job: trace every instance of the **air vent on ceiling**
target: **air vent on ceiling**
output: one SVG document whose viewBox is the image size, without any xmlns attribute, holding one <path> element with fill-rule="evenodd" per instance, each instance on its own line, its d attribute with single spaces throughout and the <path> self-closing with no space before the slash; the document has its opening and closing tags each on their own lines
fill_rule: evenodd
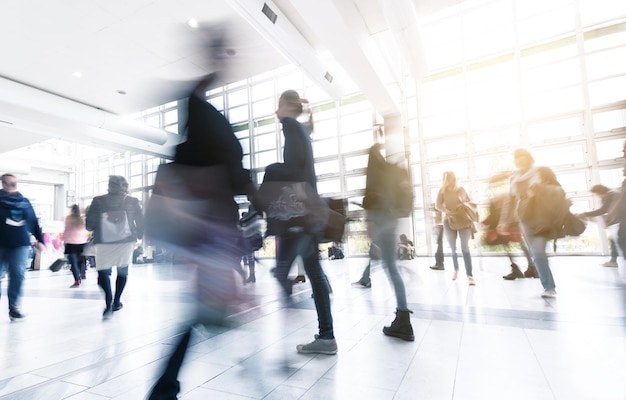
<svg viewBox="0 0 626 400">
<path fill-rule="evenodd" d="M 0 123 L 8 124 L 9 125 L 13 125 L 13 123 L 9 121 L 4 120 L 0 120 Z"/>
<path fill-rule="evenodd" d="M 333 79 L 333 76 L 328 72 L 326 72 L 324 76 L 325 79 L 330 83 L 332 83 Z"/>
<path fill-rule="evenodd" d="M 277 17 L 277 15 L 265 2 L 262 9 L 263 14 L 274 24 L 276 23 Z"/>
</svg>

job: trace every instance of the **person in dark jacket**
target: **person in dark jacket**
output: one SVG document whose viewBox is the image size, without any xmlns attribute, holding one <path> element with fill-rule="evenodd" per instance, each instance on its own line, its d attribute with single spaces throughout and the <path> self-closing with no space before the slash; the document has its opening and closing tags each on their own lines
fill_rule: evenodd
<svg viewBox="0 0 626 400">
<path fill-rule="evenodd" d="M 108 185 L 108 191 L 106 195 L 98 196 L 93 199 L 86 216 L 86 229 L 93 232 L 93 242 L 95 246 L 95 256 L 97 260 L 98 284 L 105 293 L 105 309 L 103 313 L 103 319 L 110 319 L 115 311 L 122 309 L 121 296 L 126 285 L 127 281 L 129 266 L 132 262 L 132 254 L 137 240 L 142 238 L 144 230 L 142 210 L 138 199 L 128 195 L 129 186 L 124 176 L 110 175 Z M 125 234 L 117 236 L 107 230 L 107 225 L 113 215 L 121 216 L 122 222 L 128 229 Z M 110 276 L 115 265 L 117 273 L 114 297 L 112 293 Z"/>
<path fill-rule="evenodd" d="M 17 320 L 25 317 L 20 308 L 20 301 L 28 256 L 31 245 L 31 233 L 35 238 L 37 242 L 35 246 L 40 251 L 44 249 L 43 240 L 43 233 L 30 201 L 17 190 L 17 178 L 13 175 L 7 173 L 1 176 L 2 186 L 0 193 L 0 265 L 6 265 L 9 279 L 8 292 L 9 316 L 11 320 Z"/>
<path fill-rule="evenodd" d="M 578 214 L 579 217 L 586 219 L 606 215 L 619 198 L 619 192 L 611 190 L 606 186 L 599 184 L 593 186 L 590 190 L 590 192 L 599 197 L 602 203 L 601 207 L 584 213 Z M 609 236 L 610 254 L 610 260 L 602 264 L 604 267 L 618 267 L 617 261 L 619 254 L 616 238 Z"/>
<path fill-rule="evenodd" d="M 303 353 L 337 354 L 337 344 L 335 339 L 329 294 L 330 288 L 327 278 L 319 262 L 318 245 L 319 238 L 313 233 L 302 232 L 286 235 L 277 235 L 278 241 L 278 248 L 276 256 L 276 266 L 274 275 L 284 289 L 285 295 L 289 296 L 294 282 L 287 278 L 291 266 L 297 257 L 301 256 L 305 271 L 309 278 L 311 285 L 318 318 L 319 333 L 315 336 L 315 340 L 309 343 L 297 345 L 297 352 Z M 287 90 L 280 95 L 276 114 L 282 125 L 284 140 L 283 163 L 270 165 L 266 169 L 266 176 L 271 173 L 279 180 L 294 182 L 306 182 L 317 193 L 317 187 L 313 153 L 310 136 L 313 126 L 312 116 L 310 113 L 308 123 L 300 123 L 297 119 L 304 111 L 303 105 L 308 103 L 307 99 L 302 99 L 295 90 Z M 267 230 L 272 230 L 270 225 Z"/>
<path fill-rule="evenodd" d="M 238 226 L 239 216 L 238 206 L 234 199 L 233 195 L 246 194 L 253 204 L 256 190 L 253 185 L 248 170 L 244 169 L 242 164 L 243 150 L 228 121 L 216 108 L 206 101 L 206 91 L 218 74 L 212 73 L 198 82 L 188 99 L 187 141 L 177 146 L 174 163 L 197 167 L 218 166 L 225 167 L 227 177 L 223 184 L 231 189 L 219 188 L 220 194 L 210 199 L 213 205 L 218 208 L 217 216 L 214 209 L 208 211 L 211 215 L 189 215 L 202 229 L 203 233 L 199 238 L 194 235 L 192 242 L 176 247 L 176 253 L 196 266 L 196 285 L 194 293 L 197 307 L 195 317 L 185 329 L 166 365 L 164 370 L 149 394 L 148 400 L 176 399 L 180 388 L 178 377 L 189 343 L 194 325 L 224 325 L 230 303 L 235 300 L 237 289 L 233 271 L 243 255 L 237 244 L 240 234 Z M 209 192 L 218 188 L 209 188 Z"/>
<path fill-rule="evenodd" d="M 412 311 L 408 309 L 406 290 L 402 277 L 399 272 L 396 262 L 396 245 L 395 241 L 398 222 L 394 210 L 390 209 L 388 200 L 390 195 L 386 189 L 385 182 L 391 180 L 387 174 L 386 161 L 381 152 L 383 145 L 375 144 L 370 148 L 367 169 L 365 196 L 363 200 L 363 208 L 367 210 L 367 223 L 368 233 L 373 242 L 379 246 L 384 268 L 395 293 L 396 301 L 396 317 L 389 326 L 384 326 L 382 331 L 385 335 L 399 338 L 408 341 L 414 341 L 414 334 L 410 319 Z M 359 282 L 363 282 L 363 276 Z"/>
</svg>

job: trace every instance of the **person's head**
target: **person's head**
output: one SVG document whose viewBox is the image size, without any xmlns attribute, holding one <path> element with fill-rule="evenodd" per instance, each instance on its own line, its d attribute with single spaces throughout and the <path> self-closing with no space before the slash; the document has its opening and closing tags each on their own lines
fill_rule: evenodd
<svg viewBox="0 0 626 400">
<path fill-rule="evenodd" d="M 16 193 L 17 191 L 17 179 L 14 175 L 9 173 L 4 173 L 0 178 L 1 178 L 2 186 L 2 190 L 3 190 L 10 193 Z"/>
<path fill-rule="evenodd" d="M 455 174 L 451 171 L 445 171 L 443 175 L 442 188 L 447 189 L 453 189 L 457 187 L 457 179 Z"/>
<path fill-rule="evenodd" d="M 80 207 L 76 204 L 75 204 L 70 207 L 70 215 L 74 217 L 79 217 L 81 216 Z"/>
<path fill-rule="evenodd" d="M 400 240 L 404 242 L 404 241 L 408 241 L 408 236 L 407 238 L 406 234 L 401 234 L 400 236 Z"/>
<path fill-rule="evenodd" d="M 297 118 L 305 111 L 305 104 L 306 108 L 309 113 L 309 119 L 308 123 L 312 131 L 313 129 L 312 113 L 308 109 L 308 100 L 301 98 L 295 90 L 287 90 L 280 95 L 276 112 L 277 117 L 281 120 L 286 117 Z"/>
<path fill-rule="evenodd" d="M 526 171 L 532 167 L 535 161 L 534 159 L 528 150 L 519 148 L 515 150 L 513 154 L 515 167 L 523 171 Z"/>
<path fill-rule="evenodd" d="M 609 188 L 603 185 L 599 184 L 592 186 L 592 189 L 591 187 L 590 192 L 601 197 L 607 194 L 610 190 Z"/>
<path fill-rule="evenodd" d="M 122 176 L 114 175 L 109 176 L 108 189 L 108 194 L 116 194 L 121 193 L 128 194 L 129 188 L 128 181 Z"/>
</svg>

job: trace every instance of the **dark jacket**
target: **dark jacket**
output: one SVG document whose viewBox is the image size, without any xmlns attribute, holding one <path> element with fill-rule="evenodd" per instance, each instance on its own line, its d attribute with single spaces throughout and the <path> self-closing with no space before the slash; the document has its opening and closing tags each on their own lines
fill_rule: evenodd
<svg viewBox="0 0 626 400">
<path fill-rule="evenodd" d="M 43 242 L 43 233 L 31 204 L 28 199 L 18 192 L 12 193 L 0 190 L 0 247 L 5 248 L 15 248 L 31 245 L 30 234 L 32 234 L 38 242 Z"/>
<path fill-rule="evenodd" d="M 227 168 L 230 178 L 233 194 L 247 194 L 251 185 L 250 171 L 242 167 L 243 150 L 240 143 L 235 135 L 229 122 L 219 111 L 205 100 L 192 93 L 188 100 L 187 141 L 177 146 L 175 157 L 175 162 L 182 164 L 194 166 L 206 166 L 223 165 Z"/>
<path fill-rule="evenodd" d="M 144 230 L 143 215 L 138 199 L 127 195 L 125 192 L 111 192 L 105 195 L 95 197 L 92 202 L 86 217 L 86 229 L 93 232 L 94 243 L 98 244 L 102 242 L 101 238 L 100 223 L 101 214 L 104 212 L 124 209 L 127 214 L 129 225 L 134 235 L 121 242 L 133 242 L 143 237 Z"/>
<path fill-rule="evenodd" d="M 310 129 L 304 124 L 299 123 L 296 119 L 290 117 L 286 117 L 281 120 L 283 133 L 285 140 L 283 155 L 284 162 L 267 165 L 264 180 L 273 181 L 308 182 L 317 193 L 317 187 L 313 153 L 310 136 Z"/>
</svg>

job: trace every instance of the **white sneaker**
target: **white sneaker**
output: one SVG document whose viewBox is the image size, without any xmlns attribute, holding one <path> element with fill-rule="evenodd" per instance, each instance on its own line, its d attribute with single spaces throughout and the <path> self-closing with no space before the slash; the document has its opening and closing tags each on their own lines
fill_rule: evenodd
<svg viewBox="0 0 626 400">
<path fill-rule="evenodd" d="M 298 353 L 310 354 L 312 353 L 332 355 L 336 354 L 338 349 L 337 344 L 335 339 L 322 339 L 317 335 L 315 335 L 315 340 L 307 344 L 303 344 L 297 345 L 297 349 Z"/>
<path fill-rule="evenodd" d="M 617 262 L 615 261 L 608 261 L 604 263 L 603 262 L 602 266 L 607 267 L 617 267 L 619 266 Z"/>
<path fill-rule="evenodd" d="M 557 293 L 556 292 L 554 289 L 546 289 L 541 295 L 542 298 L 556 298 Z"/>
</svg>

